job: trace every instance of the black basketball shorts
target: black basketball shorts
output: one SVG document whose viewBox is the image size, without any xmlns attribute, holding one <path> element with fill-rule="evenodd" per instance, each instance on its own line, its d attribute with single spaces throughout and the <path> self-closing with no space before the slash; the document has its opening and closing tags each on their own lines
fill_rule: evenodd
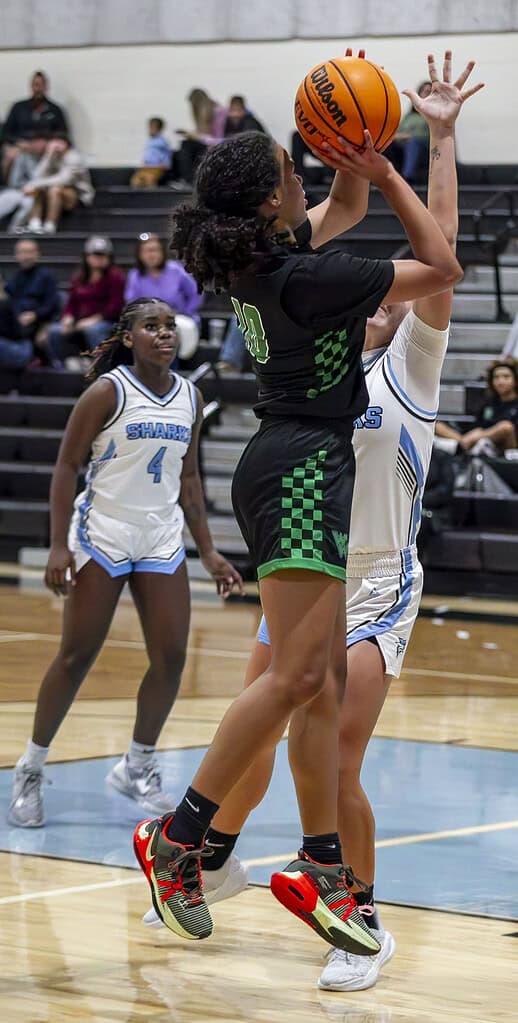
<svg viewBox="0 0 518 1023">
<path fill-rule="evenodd" d="M 352 446 L 352 423 L 322 421 L 308 417 L 297 419 L 271 416 L 264 419 L 242 455 L 233 477 L 232 498 L 234 511 L 259 579 L 281 569 L 306 569 L 321 572 L 345 581 L 350 518 L 355 470 L 354 452 Z"/>
</svg>

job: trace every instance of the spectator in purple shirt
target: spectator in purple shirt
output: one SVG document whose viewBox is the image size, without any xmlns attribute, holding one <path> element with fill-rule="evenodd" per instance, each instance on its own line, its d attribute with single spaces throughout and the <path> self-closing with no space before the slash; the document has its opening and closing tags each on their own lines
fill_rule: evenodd
<svg viewBox="0 0 518 1023">
<path fill-rule="evenodd" d="M 167 259 L 167 251 L 164 243 L 157 235 L 146 233 L 139 236 L 136 252 L 136 266 L 128 274 L 125 291 L 125 303 L 141 297 L 161 298 L 175 311 L 179 345 L 179 359 L 189 359 L 196 349 L 199 339 L 199 320 L 198 311 L 203 299 L 192 276 L 186 271 L 180 262 Z"/>
<path fill-rule="evenodd" d="M 184 139 L 179 150 L 175 155 L 175 167 L 180 179 L 174 182 L 173 186 L 181 190 L 190 188 L 192 184 L 196 167 L 207 148 L 220 142 L 225 136 L 225 129 L 228 113 L 227 108 L 213 100 L 204 89 L 195 88 L 190 93 L 187 98 L 191 108 L 195 129 L 191 131 L 177 130 L 177 134 L 182 135 Z"/>
</svg>

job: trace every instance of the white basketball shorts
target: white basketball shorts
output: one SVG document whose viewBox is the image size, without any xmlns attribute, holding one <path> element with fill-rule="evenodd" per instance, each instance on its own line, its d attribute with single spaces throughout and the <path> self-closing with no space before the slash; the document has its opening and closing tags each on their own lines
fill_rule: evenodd
<svg viewBox="0 0 518 1023">
<path fill-rule="evenodd" d="M 414 546 L 401 551 L 367 555 L 351 554 L 348 559 L 346 592 L 347 598 L 347 649 L 363 640 L 376 641 L 384 659 L 386 674 L 399 678 L 407 647 L 419 609 L 423 583 L 423 571 Z M 258 641 L 269 645 L 268 629 L 263 615 L 257 637 Z"/>
</svg>

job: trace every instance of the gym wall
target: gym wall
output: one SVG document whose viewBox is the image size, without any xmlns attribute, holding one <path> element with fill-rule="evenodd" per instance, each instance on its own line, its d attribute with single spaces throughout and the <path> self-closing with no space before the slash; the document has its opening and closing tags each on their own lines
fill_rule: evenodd
<svg viewBox="0 0 518 1023">
<path fill-rule="evenodd" d="M 286 144 L 293 127 L 292 102 L 299 81 L 313 64 L 342 52 L 345 41 L 354 47 L 365 46 L 369 57 L 386 67 L 400 89 L 415 86 L 426 74 L 426 55 L 431 49 L 439 58 L 447 45 L 454 47 L 455 69 L 460 69 L 469 57 L 478 60 L 473 79 L 486 81 L 486 89 L 466 106 L 458 128 L 458 155 L 463 162 L 518 162 L 515 126 L 518 122 L 518 32 L 402 37 L 345 36 L 345 25 L 337 30 L 335 21 L 333 38 L 276 40 L 259 42 L 165 43 L 158 45 L 65 46 L 23 49 L 4 49 L 0 54 L 0 119 L 4 118 L 11 103 L 28 95 L 28 80 L 33 70 L 42 68 L 51 76 L 51 96 L 68 109 L 76 143 L 92 165 L 131 165 L 139 162 L 144 143 L 146 119 L 154 114 L 166 118 L 169 132 L 191 126 L 186 94 L 194 86 L 206 88 L 215 98 L 225 103 L 233 92 L 244 94 L 253 110 L 279 141 Z M 2 19 L 24 5 L 5 1 L 2 5 Z M 60 0 L 51 0 L 48 11 L 60 6 Z M 133 5 L 121 3 L 121 24 L 123 6 L 128 10 Z M 124 24 L 130 24 L 129 13 L 124 14 Z M 68 5 L 75 11 L 75 0 L 68 0 Z M 518 2 L 504 6 L 518 9 Z M 397 5 L 378 4 L 380 9 Z M 329 27 L 327 17 L 320 27 Z M 113 11 L 113 0 L 106 7 Z"/>
</svg>

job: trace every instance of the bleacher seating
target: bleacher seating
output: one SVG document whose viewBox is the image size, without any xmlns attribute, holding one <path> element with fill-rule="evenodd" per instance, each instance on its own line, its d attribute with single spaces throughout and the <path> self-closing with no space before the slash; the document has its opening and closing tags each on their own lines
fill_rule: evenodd
<svg viewBox="0 0 518 1023">
<path fill-rule="evenodd" d="M 481 377 L 488 361 L 502 350 L 508 327 L 494 320 L 499 310 L 495 297 L 494 254 L 499 245 L 507 250 L 499 262 L 505 309 L 513 315 L 518 309 L 518 259 L 508 242 L 515 228 L 510 223 L 510 207 L 518 197 L 515 168 L 490 167 L 472 168 L 460 165 L 460 256 L 467 273 L 455 295 L 452 334 L 443 374 L 440 417 L 469 425 L 481 404 L 484 387 Z M 44 369 L 0 374 L 0 558 L 16 558 L 20 548 L 48 544 L 48 493 L 51 474 L 63 429 L 75 399 L 84 386 L 80 375 Z M 455 496 L 453 527 L 433 540 L 427 558 L 429 587 L 506 592 L 518 565 L 518 463 L 492 466 L 505 477 L 514 493 L 508 499 L 461 492 Z M 64 218 L 59 234 L 40 239 L 44 262 L 54 269 L 63 292 L 78 261 L 87 234 L 104 232 L 113 239 L 117 263 L 127 270 L 133 263 L 137 235 L 148 230 L 167 235 L 167 216 L 182 196 L 168 189 L 133 190 L 128 186 L 131 168 L 97 168 L 93 173 L 97 194 L 92 210 L 75 210 Z M 224 409 L 223 417 L 213 423 L 203 442 L 207 495 L 211 503 L 211 525 L 216 543 L 243 566 L 247 554 L 230 509 L 230 482 L 233 469 L 256 424 L 251 409 L 257 391 L 252 374 L 219 375 L 212 371 L 202 374 L 199 384 L 207 401 L 219 399 Z M 392 256 L 404 243 L 401 225 L 374 190 L 367 218 L 346 237 L 347 250 L 359 255 Z M 231 318 L 233 308 L 225 295 L 206 296 L 202 312 L 202 338 L 208 337 L 208 320 L 213 317 Z M 219 351 L 203 339 L 186 372 L 217 361 Z M 14 266 L 13 237 L 0 232 L 0 257 L 4 278 Z M 475 228 L 478 212 L 504 186 L 512 198 L 497 200 Z M 310 189 L 310 202 L 320 201 L 322 188 Z"/>
</svg>

